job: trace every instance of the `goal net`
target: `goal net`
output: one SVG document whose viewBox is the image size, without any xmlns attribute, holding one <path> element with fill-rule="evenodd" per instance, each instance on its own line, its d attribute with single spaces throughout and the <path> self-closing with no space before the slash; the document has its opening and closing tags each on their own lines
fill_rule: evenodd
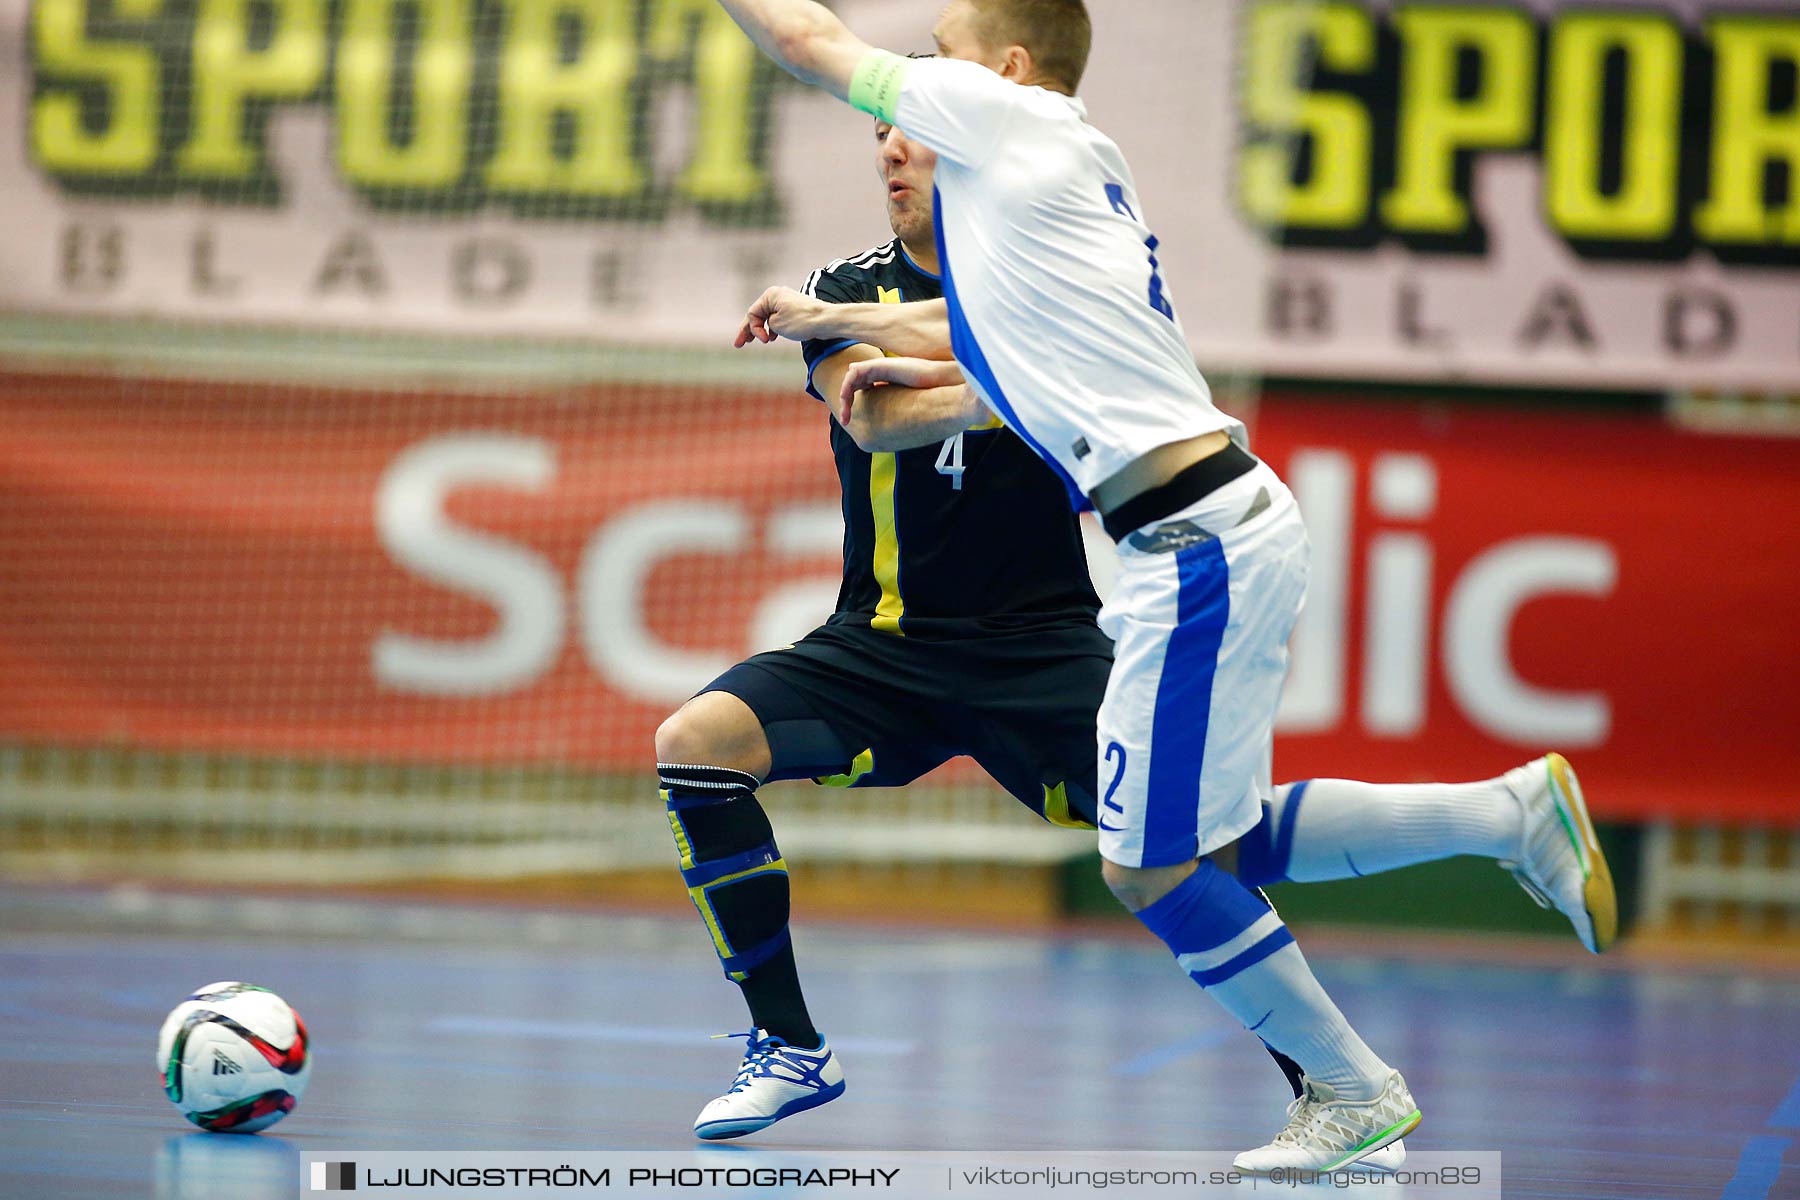
<svg viewBox="0 0 1800 1200">
<path fill-rule="evenodd" d="M 654 728 L 700 685 L 743 656 L 798 638 L 832 609 L 843 535 L 824 412 L 803 394 L 796 348 L 725 348 L 750 297 L 888 238 L 867 119 L 790 85 L 704 0 L 0 0 L 0 467 L 0 670 L 0 869 L 12 876 L 358 883 L 663 869 L 672 860 L 652 772 Z M 1175 298 L 1233 199 L 1223 183 L 1194 199 L 1170 139 L 1230 142 L 1237 8 L 1168 4 L 1113 18 L 1087 90 L 1104 126 L 1134 129 L 1143 189 L 1169 221 Z M 1044 826 L 964 762 L 896 793 L 786 785 L 769 793 L 784 850 L 800 862 L 1041 867 L 1092 852 L 1092 837 Z M 1159 29 L 1177 34 L 1186 68 L 1212 82 L 1156 106 L 1134 86 L 1136 54 Z M 837 7 L 867 37 L 900 48 L 927 48 L 932 6 L 845 1 Z M 1258 377 L 1208 362 L 1230 409 L 1250 416 Z M 1096 535 L 1098 582 L 1110 575 L 1110 552 Z"/>
</svg>

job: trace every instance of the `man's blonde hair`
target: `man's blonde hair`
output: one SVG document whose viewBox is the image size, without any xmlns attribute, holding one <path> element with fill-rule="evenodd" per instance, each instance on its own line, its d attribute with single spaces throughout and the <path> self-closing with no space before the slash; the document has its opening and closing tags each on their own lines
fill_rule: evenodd
<svg viewBox="0 0 1800 1200">
<path fill-rule="evenodd" d="M 1071 95 L 1075 92 L 1086 69 L 1091 47 L 1092 23 L 1083 0 L 972 0 L 979 34 L 990 47 L 1022 46 L 1030 53 L 1039 78 L 1063 85 Z"/>
</svg>

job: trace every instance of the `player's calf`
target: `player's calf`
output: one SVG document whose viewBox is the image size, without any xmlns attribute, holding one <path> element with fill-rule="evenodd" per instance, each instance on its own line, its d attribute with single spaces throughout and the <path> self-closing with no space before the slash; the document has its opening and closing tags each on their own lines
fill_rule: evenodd
<svg viewBox="0 0 1800 1200">
<path fill-rule="evenodd" d="M 709 693 L 690 702 L 657 731 L 659 786 L 688 894 L 712 938 L 726 976 L 741 988 L 755 1024 L 743 1065 L 728 1092 L 706 1105 L 694 1124 L 697 1137 L 715 1139 L 742 1136 L 842 1094 L 843 1080 L 835 1058 L 810 1020 L 800 987 L 789 930 L 790 897 L 788 874 L 768 819 L 755 793 L 771 761 L 766 738 L 743 701 L 724 693 Z M 720 763 L 758 764 L 759 773 Z"/>
<path fill-rule="evenodd" d="M 729 768 L 694 764 L 658 763 L 658 776 L 685 884 L 712 937 L 728 977 L 743 985 L 751 972 L 787 949 L 788 881 L 785 861 L 781 856 L 766 814 L 755 798 L 757 777 Z"/>
<path fill-rule="evenodd" d="M 1220 866 L 1250 886 L 1359 877 L 1461 854 L 1499 860 L 1537 902 L 1565 914 L 1589 951 L 1605 951 L 1617 934 L 1617 904 L 1610 873 L 1572 766 L 1553 753 L 1493 779 L 1462 783 L 1388 784 L 1321 778 L 1276 787 L 1263 806 L 1262 820 L 1227 851 L 1214 854 Z"/>
<path fill-rule="evenodd" d="M 1186 876 L 1151 904 L 1136 911 L 1137 918 L 1168 945 L 1182 969 L 1246 1027 L 1301 1066 L 1309 1079 L 1331 1088 L 1334 1094 L 1355 1101 L 1370 1099 L 1382 1092 L 1391 1069 L 1361 1040 L 1317 982 L 1284 923 L 1264 899 L 1207 859 L 1201 859 Z"/>
</svg>

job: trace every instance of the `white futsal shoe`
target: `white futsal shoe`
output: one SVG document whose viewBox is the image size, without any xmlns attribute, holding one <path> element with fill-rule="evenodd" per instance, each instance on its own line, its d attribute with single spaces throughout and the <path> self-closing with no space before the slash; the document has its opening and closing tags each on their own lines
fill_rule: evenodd
<svg viewBox="0 0 1800 1200">
<path fill-rule="evenodd" d="M 709 1102 L 699 1113 L 694 1124 L 695 1137 L 705 1140 L 724 1140 L 755 1133 L 783 1119 L 837 1098 L 846 1089 L 842 1070 L 825 1040 L 815 1050 L 800 1050 L 759 1028 L 747 1034 L 720 1035 L 747 1038 L 749 1042 L 742 1064 L 729 1091 Z"/>
<path fill-rule="evenodd" d="M 1524 831 L 1518 857 L 1501 863 L 1541 907 L 1554 907 L 1569 919 L 1588 950 L 1599 954 L 1611 945 L 1617 934 L 1617 901 L 1611 874 L 1596 837 L 1576 775 L 1565 757 L 1553 753 L 1504 774 L 1504 785 L 1524 810 Z"/>
<path fill-rule="evenodd" d="M 1268 1145 L 1237 1155 L 1233 1165 L 1240 1171 L 1263 1176 L 1276 1169 L 1325 1172 L 1358 1165 L 1393 1171 L 1404 1162 L 1405 1152 L 1400 1140 L 1418 1125 L 1422 1117 L 1400 1073 L 1391 1071 L 1382 1092 L 1374 1100 L 1356 1102 L 1340 1099 L 1329 1085 L 1306 1078 L 1304 1094 L 1289 1105 L 1289 1123 Z"/>
<path fill-rule="evenodd" d="M 1389 1172 L 1397 1172 L 1403 1168 L 1406 1157 L 1405 1140 L 1397 1139 L 1387 1145 L 1369 1152 L 1354 1164 L 1358 1167 Z"/>
</svg>

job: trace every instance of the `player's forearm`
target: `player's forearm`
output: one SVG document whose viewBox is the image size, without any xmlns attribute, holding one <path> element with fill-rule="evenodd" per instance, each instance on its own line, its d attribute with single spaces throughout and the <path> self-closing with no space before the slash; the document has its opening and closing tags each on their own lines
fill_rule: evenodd
<svg viewBox="0 0 1800 1200">
<path fill-rule="evenodd" d="M 718 0 L 722 7 L 764 53 L 804 83 L 826 89 L 840 99 L 846 98 L 851 74 L 868 47 L 853 35 L 831 11 L 812 0 Z"/>
<path fill-rule="evenodd" d="M 984 404 L 965 384 L 923 390 L 886 386 L 858 393 L 856 410 L 849 431 L 859 447 L 868 452 L 897 452 L 937 443 L 989 420 Z"/>
<path fill-rule="evenodd" d="M 893 355 L 946 361 L 952 358 L 947 303 L 940 299 L 895 305 L 874 303 L 829 305 L 822 318 L 832 325 L 831 331 L 819 336 L 846 338 L 878 347 Z"/>
</svg>

